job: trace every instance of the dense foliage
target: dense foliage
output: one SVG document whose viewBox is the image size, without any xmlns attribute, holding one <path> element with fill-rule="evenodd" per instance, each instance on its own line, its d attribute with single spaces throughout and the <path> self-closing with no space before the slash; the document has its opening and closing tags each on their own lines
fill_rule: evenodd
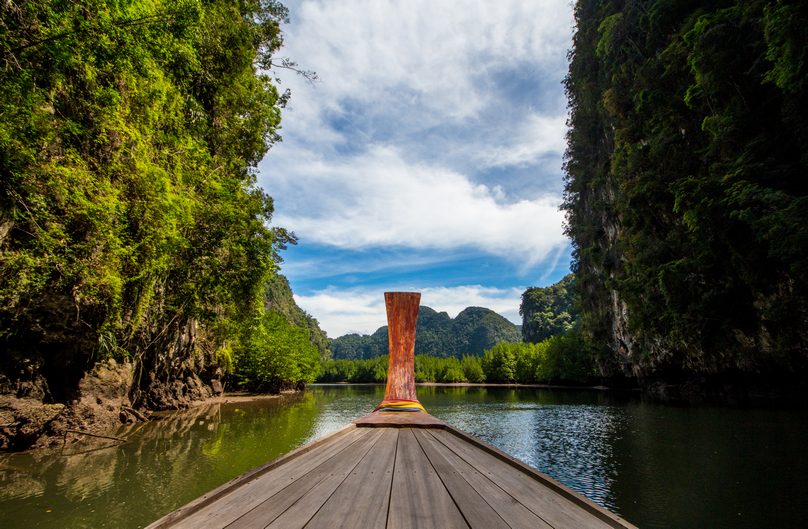
<svg viewBox="0 0 808 529">
<path fill-rule="evenodd" d="M 530 287 L 523 293 L 519 312 L 522 317 L 522 336 L 524 341 L 528 343 L 539 343 L 551 337 L 564 334 L 580 326 L 580 316 L 574 312 L 579 298 L 574 288 L 574 274 L 568 274 L 560 282 L 548 287 Z"/>
<path fill-rule="evenodd" d="M 387 377 L 387 373 L 389 362 L 389 357 L 385 355 L 365 360 L 331 360 L 322 362 L 317 382 L 343 382 L 366 383 L 385 383 Z"/>
<path fill-rule="evenodd" d="M 318 373 L 320 354 L 317 346 L 310 342 L 308 330 L 290 323 L 284 315 L 268 310 L 249 327 L 245 331 L 242 339 L 234 349 L 234 365 L 239 384 L 244 388 L 254 391 L 276 393 L 284 389 L 299 389 L 314 381 Z"/>
<path fill-rule="evenodd" d="M 619 372 L 639 377 L 805 369 L 808 334 L 808 68 L 808 3 L 792 0 L 578 0 L 576 7 L 577 29 L 566 86 L 571 109 L 566 190 L 567 230 L 573 240 L 585 335 L 609 351 L 598 360 L 603 374 Z"/>
<path fill-rule="evenodd" d="M 330 342 L 325 331 L 321 330 L 318 321 L 299 307 L 294 300 L 293 293 L 285 276 L 276 273 L 271 275 L 264 288 L 264 308 L 283 315 L 290 323 L 305 330 L 308 334 L 310 343 L 317 346 L 321 360 L 326 360 L 330 358 Z"/>
<path fill-rule="evenodd" d="M 6 370 L 21 363 L 43 369 L 54 387 L 82 373 L 94 360 L 106 356 L 131 356 L 137 361 L 140 384 L 153 380 L 182 376 L 190 352 L 220 350 L 260 316 L 262 289 L 279 261 L 278 252 L 295 237 L 279 228 L 267 227 L 273 211 L 273 200 L 256 186 L 255 167 L 277 137 L 281 110 L 287 99 L 258 68 L 270 68 L 273 54 L 282 44 L 281 24 L 288 12 L 274 0 L 195 0 L 139 2 L 32 0 L 0 5 L 0 116 L 0 334 Z M 266 316 L 254 340 L 276 325 Z"/>
<path fill-rule="evenodd" d="M 518 328 L 508 320 L 489 309 L 478 307 L 467 307 L 454 320 L 444 312 L 439 313 L 428 307 L 422 305 L 419 309 L 416 331 L 415 354 L 445 358 L 450 357 L 460 358 L 465 355 L 480 355 L 484 350 L 504 341 L 517 343 L 520 339 Z M 387 326 L 383 326 L 371 335 L 349 334 L 333 340 L 331 350 L 334 359 L 350 360 L 375 358 L 389 353 Z"/>
<path fill-rule="evenodd" d="M 465 382 L 480 383 L 484 382 L 503 383 L 539 383 L 558 382 L 587 383 L 592 381 L 596 375 L 593 351 L 580 332 L 572 331 L 565 335 L 552 337 L 536 344 L 502 342 L 485 351 L 482 356 L 444 357 L 415 355 L 415 382 L 433 382 L 446 383 Z M 366 382 L 385 383 L 387 374 L 388 356 L 359 360 L 331 360 L 322 364 L 319 382 Z"/>
<path fill-rule="evenodd" d="M 486 352 L 481 361 L 486 380 L 490 382 L 517 382 L 521 383 L 560 382 L 586 383 L 594 379 L 596 372 L 592 348 L 583 338 L 580 332 L 573 331 L 563 335 L 558 335 L 537 343 L 527 343 L 513 344 L 503 343 Z"/>
</svg>

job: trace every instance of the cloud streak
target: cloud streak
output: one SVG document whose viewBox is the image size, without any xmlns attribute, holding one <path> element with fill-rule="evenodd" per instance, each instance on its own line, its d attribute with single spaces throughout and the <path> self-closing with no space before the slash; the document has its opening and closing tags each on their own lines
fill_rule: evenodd
<svg viewBox="0 0 808 529">
<path fill-rule="evenodd" d="M 418 104 L 439 115 L 434 117 L 462 119 L 473 115 L 490 104 L 488 97 L 491 77 L 506 69 L 535 68 L 556 72 L 566 70 L 565 53 L 570 41 L 572 20 L 568 1 L 547 0 L 507 1 L 493 3 L 488 0 L 414 0 L 407 2 L 388 0 L 344 0 L 337 2 L 322 0 L 290 4 L 294 23 L 287 31 L 287 47 L 291 55 L 306 58 L 306 66 L 320 72 L 324 87 L 330 94 L 325 105 L 333 110 L 340 109 L 339 98 L 348 97 L 366 104 L 375 112 Z M 385 96 L 392 92 L 410 96 L 395 102 Z M 422 112 L 416 112 L 419 118 L 425 117 Z"/>
</svg>

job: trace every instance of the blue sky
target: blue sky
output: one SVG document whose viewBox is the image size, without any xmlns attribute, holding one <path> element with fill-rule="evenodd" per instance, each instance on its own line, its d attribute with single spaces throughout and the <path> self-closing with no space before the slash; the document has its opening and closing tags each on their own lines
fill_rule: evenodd
<svg viewBox="0 0 808 529">
<path fill-rule="evenodd" d="M 563 159 L 567 113 L 562 81 L 566 74 L 574 22 L 570 0 L 476 1 L 301 0 L 283 2 L 290 10 L 291 23 L 284 26 L 285 46 L 278 56 L 288 56 L 304 69 L 317 72 L 320 81 L 312 85 L 290 71 L 276 70 L 282 89 L 291 88 L 292 98 L 282 117 L 282 142 L 275 145 L 259 165 L 258 183 L 276 200 L 273 224 L 295 231 L 300 243 L 285 252 L 282 273 L 289 279 L 298 305 L 314 316 L 332 339 L 350 332 L 370 333 L 386 322 L 382 292 L 396 290 L 421 291 L 421 303 L 454 316 L 467 306 L 486 306 L 519 324 L 520 294 L 529 286 L 549 286 L 569 272 L 571 248 L 562 228 Z"/>
</svg>

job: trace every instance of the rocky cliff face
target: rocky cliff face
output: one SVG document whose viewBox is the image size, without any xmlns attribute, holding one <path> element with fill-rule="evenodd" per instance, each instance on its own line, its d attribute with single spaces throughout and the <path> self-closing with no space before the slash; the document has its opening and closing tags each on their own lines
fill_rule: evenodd
<svg viewBox="0 0 808 529">
<path fill-rule="evenodd" d="M 131 386 L 133 368 L 131 364 L 118 364 L 114 361 L 100 363 L 83 377 L 72 391 L 72 399 L 68 402 L 54 402 L 46 380 L 42 375 L 24 371 L 16 381 L 0 374 L 0 449 L 14 450 L 43 447 L 63 440 L 69 430 L 94 432 L 111 429 L 125 422 L 134 420 L 135 415 L 125 410 L 132 409 L 128 394 Z"/>
<path fill-rule="evenodd" d="M 582 329 L 602 349 L 599 366 L 604 376 L 619 374 L 652 384 L 661 380 L 675 384 L 694 379 L 751 378 L 778 380 L 789 374 L 807 383 L 808 263 L 808 186 L 806 178 L 808 136 L 804 132 L 808 107 L 800 60 L 789 54 L 803 34 L 795 30 L 808 19 L 808 8 L 762 1 L 709 3 L 617 1 L 578 0 L 575 5 L 576 31 L 566 85 L 570 111 L 564 208 L 568 219 L 566 230 L 572 241 L 583 310 Z"/>
<path fill-rule="evenodd" d="M 182 409 L 223 392 L 222 371 L 216 358 L 217 344 L 212 343 L 194 320 L 176 318 L 161 326 L 156 321 L 128 343 L 129 349 L 122 349 L 113 338 L 106 337 L 112 343 L 93 343 L 84 323 L 90 310 L 69 299 L 52 296 L 24 314 L 29 321 L 20 334 L 5 340 L 0 373 L 0 450 L 20 450 L 62 442 L 68 430 L 95 432 L 110 430 L 124 423 L 140 419 L 151 410 Z M 109 354 L 110 358 L 98 360 L 100 354 Z M 74 316 L 86 308 L 80 320 Z"/>
<path fill-rule="evenodd" d="M 190 318 L 185 320 L 170 322 L 166 327 L 157 333 L 151 344 L 136 353 L 135 371 L 131 387 L 131 398 L 137 405 L 154 410 L 178 409 L 187 407 L 195 401 L 203 400 L 221 392 L 223 371 L 216 358 L 217 345 L 207 339 L 204 330 L 200 331 L 198 323 Z"/>
<path fill-rule="evenodd" d="M 60 443 L 77 432 L 97 433 L 112 430 L 123 424 L 143 419 L 152 410 L 181 409 L 222 393 L 222 384 L 218 378 L 204 379 L 188 365 L 185 372 L 189 374 L 184 378 L 160 380 L 154 372 L 147 372 L 148 385 L 145 390 L 139 390 L 135 374 L 141 369 L 132 361 L 118 362 L 111 359 L 97 364 L 79 380 L 77 386 L 69 390 L 70 397 L 61 402 L 55 400 L 44 377 L 32 370 L 20 373 L 16 380 L 0 374 L 0 450 L 20 450 L 42 447 Z"/>
<path fill-rule="evenodd" d="M 226 389 L 225 372 L 220 355 L 224 345 L 223 338 L 192 317 L 165 309 L 160 301 L 154 303 L 152 311 L 144 316 L 135 333 L 125 336 L 126 324 L 121 326 L 124 331 L 98 334 L 92 302 L 50 292 L 30 302 L 15 316 L 17 333 L 0 337 L 0 450 L 20 450 L 62 442 L 68 429 L 97 433 L 143 417 L 151 411 L 184 409 L 221 394 Z M 309 330 L 320 332 L 327 346 L 327 340 L 314 319 L 304 313 L 295 305 L 285 278 L 276 276 L 288 292 L 288 310 L 312 321 Z M 11 317 L 0 308 L 0 320 Z"/>
</svg>

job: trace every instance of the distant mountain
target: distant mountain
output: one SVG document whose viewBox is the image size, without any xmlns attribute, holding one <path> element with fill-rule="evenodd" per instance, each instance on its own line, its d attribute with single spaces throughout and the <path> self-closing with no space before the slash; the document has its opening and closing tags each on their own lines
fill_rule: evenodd
<svg viewBox="0 0 808 529">
<path fill-rule="evenodd" d="M 520 342 L 520 331 L 518 327 L 500 315 L 489 309 L 480 307 L 467 307 L 454 319 L 450 318 L 446 312 L 438 312 L 426 306 L 420 306 L 418 316 L 416 334 L 415 354 L 421 354 L 444 358 L 453 356 L 459 358 L 465 355 L 479 356 L 486 350 L 501 342 Z M 371 335 L 349 334 L 332 340 L 331 351 L 333 359 L 345 359 L 349 360 L 374 358 L 388 354 L 388 326 L 383 326 Z"/>
</svg>

